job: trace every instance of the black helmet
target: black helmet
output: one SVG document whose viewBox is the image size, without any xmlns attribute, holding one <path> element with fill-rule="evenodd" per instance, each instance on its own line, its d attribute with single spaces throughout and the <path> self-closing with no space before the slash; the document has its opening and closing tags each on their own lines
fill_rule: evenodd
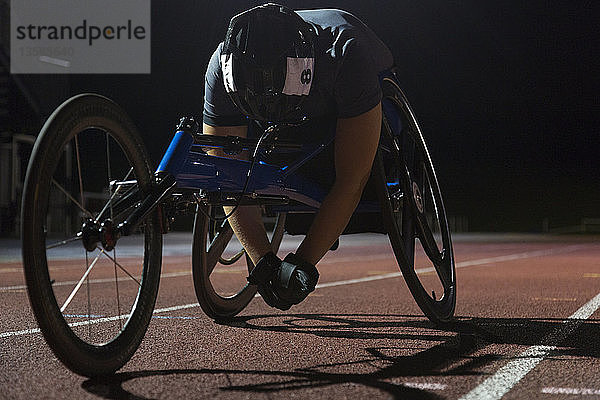
<svg viewBox="0 0 600 400">
<path fill-rule="evenodd" d="M 225 87 L 233 102 L 244 114 L 253 119 L 275 123 L 298 122 L 303 116 L 299 107 L 310 91 L 314 67 L 314 29 L 291 9 L 280 5 L 268 3 L 251 9 L 235 16 L 231 19 L 221 54 L 221 63 Z"/>
</svg>

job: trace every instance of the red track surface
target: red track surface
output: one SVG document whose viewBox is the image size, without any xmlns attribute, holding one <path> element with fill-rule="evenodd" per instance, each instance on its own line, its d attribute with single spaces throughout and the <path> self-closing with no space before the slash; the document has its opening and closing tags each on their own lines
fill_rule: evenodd
<svg viewBox="0 0 600 400">
<path fill-rule="evenodd" d="M 578 397 L 600 398 L 600 302 L 586 305 L 600 293 L 600 242 L 594 238 L 555 238 L 502 236 L 482 237 L 455 237 L 458 289 L 456 322 L 444 328 L 434 327 L 420 312 L 401 277 L 351 283 L 342 282 L 398 271 L 385 237 L 343 238 L 339 251 L 329 253 L 319 266 L 321 284 L 338 283 L 317 289 L 306 301 L 285 313 L 270 308 L 258 297 L 231 323 L 220 325 L 207 318 L 196 304 L 191 275 L 181 274 L 162 279 L 155 315 L 144 341 L 132 360 L 110 380 L 94 381 L 72 374 L 55 359 L 40 333 L 23 332 L 36 326 L 29 307 L 19 263 L 0 262 L 0 304 L 4 305 L 0 317 L 0 398 L 337 398 L 460 398 L 471 393 L 472 398 L 543 398 L 558 399 Z M 191 270 L 189 257 L 164 257 L 163 273 Z M 164 307 L 187 306 L 176 311 L 160 312 Z M 580 309 L 591 315 L 574 314 Z M 221 279 L 231 279 L 235 272 Z"/>
</svg>

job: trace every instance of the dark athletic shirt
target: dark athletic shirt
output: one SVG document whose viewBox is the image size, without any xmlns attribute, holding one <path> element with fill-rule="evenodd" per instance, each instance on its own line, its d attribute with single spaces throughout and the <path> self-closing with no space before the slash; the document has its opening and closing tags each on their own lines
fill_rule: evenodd
<svg viewBox="0 0 600 400">
<path fill-rule="evenodd" d="M 308 97 L 303 104 L 303 113 L 310 119 L 315 120 L 346 118 L 357 116 L 371 109 L 378 104 L 382 96 L 378 76 L 380 72 L 393 66 L 393 57 L 386 45 L 376 36 L 374 32 L 353 15 L 345 11 L 334 9 L 296 11 L 299 15 L 316 29 L 314 70 L 313 79 Z M 205 78 L 205 96 L 203 122 L 212 126 L 231 126 L 248 125 L 248 120 L 235 106 L 226 93 L 224 85 L 220 59 L 222 42 L 212 56 L 208 66 Z"/>
</svg>

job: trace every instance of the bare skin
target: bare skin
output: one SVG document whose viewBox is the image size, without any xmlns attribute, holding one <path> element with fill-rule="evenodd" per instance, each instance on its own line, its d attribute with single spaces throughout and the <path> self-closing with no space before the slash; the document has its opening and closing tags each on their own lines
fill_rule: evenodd
<svg viewBox="0 0 600 400">
<path fill-rule="evenodd" d="M 382 115 L 380 103 L 370 110 L 355 117 L 338 119 L 336 128 L 334 158 L 335 162 L 336 180 L 323 202 L 305 238 L 300 245 L 296 252 L 298 256 L 314 265 L 324 256 L 343 231 L 357 206 L 369 177 L 374 157 L 378 146 Z M 233 230 L 255 264 L 267 253 L 272 251 L 262 222 L 260 208 L 253 206 L 239 207 L 229 220 Z M 215 127 L 203 124 L 203 133 L 222 136 L 233 135 L 243 137 L 247 136 L 246 126 L 222 127 Z M 230 212 L 232 208 L 227 208 L 224 212 Z M 224 155 L 213 152 L 214 155 Z"/>
</svg>

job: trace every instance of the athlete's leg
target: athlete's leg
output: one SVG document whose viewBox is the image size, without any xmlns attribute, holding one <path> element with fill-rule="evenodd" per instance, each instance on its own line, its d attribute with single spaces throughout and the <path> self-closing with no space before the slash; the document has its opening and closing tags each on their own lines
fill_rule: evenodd
<svg viewBox="0 0 600 400">
<path fill-rule="evenodd" d="M 264 255 L 272 251 L 262 219 L 260 206 L 240 206 L 228 220 L 234 232 L 255 265 Z M 203 126 L 203 133 L 221 136 L 227 136 L 231 135 L 247 138 L 247 126 L 219 127 L 215 127 L 205 124 Z M 242 153 L 235 156 L 226 154 L 218 150 L 211 150 L 208 154 L 239 159 L 247 159 L 249 155 Z M 224 207 L 225 213 L 230 213 L 234 207 Z"/>
</svg>

